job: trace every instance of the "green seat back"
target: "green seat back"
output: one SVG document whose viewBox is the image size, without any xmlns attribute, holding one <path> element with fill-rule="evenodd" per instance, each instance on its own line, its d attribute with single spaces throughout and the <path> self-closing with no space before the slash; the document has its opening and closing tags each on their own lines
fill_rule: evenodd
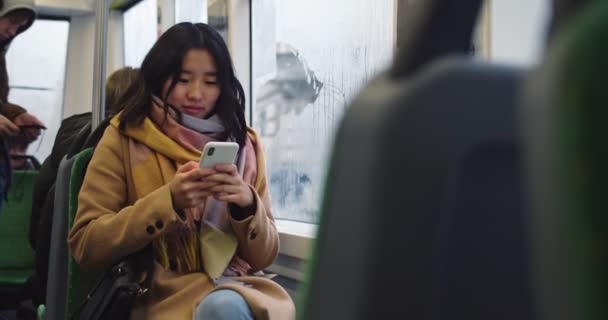
<svg viewBox="0 0 608 320">
<path fill-rule="evenodd" d="M 532 181 L 532 189 L 535 193 L 536 222 L 539 286 L 542 290 L 543 319 L 608 319 L 608 251 L 608 203 L 605 198 L 608 185 L 608 106 L 608 91 L 606 83 L 608 63 L 608 1 L 592 1 L 585 9 L 560 31 L 548 53 L 547 60 L 530 83 L 530 105 L 528 109 L 530 140 L 531 169 L 535 174 Z"/>
<path fill-rule="evenodd" d="M 68 255 L 68 285 L 66 319 L 71 319 L 83 302 L 87 295 L 89 290 L 92 286 L 96 276 L 92 274 L 87 274 L 82 271 L 71 255 Z M 87 148 L 76 155 L 72 168 L 70 179 L 69 188 L 68 221 L 68 230 L 71 229 L 77 211 L 78 203 L 78 196 L 86 171 L 89 162 L 93 154 L 93 148 Z"/>
<path fill-rule="evenodd" d="M 567 226 L 565 231 L 570 240 L 568 247 L 563 249 L 569 250 L 576 283 L 573 287 L 575 293 L 574 298 L 580 304 L 580 319 L 606 319 L 608 315 L 608 306 L 605 302 L 608 297 L 608 221 L 606 195 L 608 179 L 608 127 L 605 123 L 608 119 L 608 91 L 606 87 L 606 77 L 608 70 L 608 2 L 600 1 L 582 14 L 565 36 L 564 45 L 569 46 L 563 56 L 563 64 L 560 68 L 558 87 L 559 96 L 558 125 L 558 157 L 563 160 L 557 169 L 564 173 L 561 183 L 562 206 L 561 217 Z"/>
<path fill-rule="evenodd" d="M 5 201 L 0 217 L 0 265 L 0 285 L 6 285 L 23 284 L 29 276 L 33 273 L 34 267 L 34 255 L 28 240 L 28 235 L 32 203 L 32 194 L 38 171 L 28 171 L 14 170 L 12 176 L 12 183 Z"/>
</svg>

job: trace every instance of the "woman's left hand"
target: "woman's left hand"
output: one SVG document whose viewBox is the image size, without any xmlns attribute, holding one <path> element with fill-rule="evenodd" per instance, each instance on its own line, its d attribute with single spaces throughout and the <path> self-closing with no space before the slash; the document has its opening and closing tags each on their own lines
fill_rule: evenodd
<svg viewBox="0 0 608 320">
<path fill-rule="evenodd" d="M 244 208 L 254 204 L 254 195 L 248 184 L 244 182 L 237 169 L 236 165 L 232 164 L 220 164 L 215 166 L 216 173 L 203 179 L 206 181 L 210 181 L 219 183 L 210 189 L 216 199 L 222 201 L 229 202 Z"/>
</svg>

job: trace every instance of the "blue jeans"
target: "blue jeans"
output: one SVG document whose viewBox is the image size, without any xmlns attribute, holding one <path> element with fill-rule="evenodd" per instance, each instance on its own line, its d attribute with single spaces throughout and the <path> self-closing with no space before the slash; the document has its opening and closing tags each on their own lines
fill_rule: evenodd
<svg viewBox="0 0 608 320">
<path fill-rule="evenodd" d="M 224 289 L 213 292 L 206 297 L 205 297 L 200 304 L 196 308 L 193 320 L 254 320 L 253 316 L 248 304 L 242 296 L 234 290 Z"/>
</svg>

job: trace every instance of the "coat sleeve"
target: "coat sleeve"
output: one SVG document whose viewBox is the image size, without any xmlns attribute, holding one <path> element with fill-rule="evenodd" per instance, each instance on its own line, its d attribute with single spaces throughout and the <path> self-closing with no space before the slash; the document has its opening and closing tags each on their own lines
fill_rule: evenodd
<svg viewBox="0 0 608 320">
<path fill-rule="evenodd" d="M 239 246 L 238 251 L 239 256 L 248 262 L 255 271 L 263 269 L 271 265 L 278 254 L 279 248 L 279 237 L 274 220 L 271 207 L 271 200 L 268 188 L 267 179 L 265 171 L 265 160 L 259 144 L 256 152 L 257 156 L 258 170 L 258 175 L 254 186 L 250 186 L 255 198 L 256 204 L 256 210 L 254 214 L 243 220 L 239 220 L 231 219 L 231 223 L 237 237 Z"/>
<path fill-rule="evenodd" d="M 166 184 L 131 204 L 128 203 L 128 195 L 127 171 L 125 163 L 127 148 L 124 139 L 115 127 L 109 127 L 105 132 L 96 149 L 89 165 L 79 194 L 77 214 L 68 238 L 68 243 L 73 256 L 80 266 L 86 271 L 100 271 L 111 266 L 126 256 L 143 248 L 149 243 L 163 234 L 173 226 L 182 223 L 173 207 L 169 188 Z"/>
</svg>

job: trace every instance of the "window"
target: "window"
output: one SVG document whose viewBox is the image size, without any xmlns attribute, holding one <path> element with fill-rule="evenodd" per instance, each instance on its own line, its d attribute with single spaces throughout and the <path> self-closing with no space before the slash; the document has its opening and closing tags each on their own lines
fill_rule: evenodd
<svg viewBox="0 0 608 320">
<path fill-rule="evenodd" d="M 143 0 L 124 12 L 123 18 L 124 32 L 124 56 L 125 66 L 135 67 L 139 68 L 145 56 L 154 44 L 157 38 L 158 30 L 158 10 L 156 0 Z"/>
<path fill-rule="evenodd" d="M 394 47 L 394 1 L 344 0 L 327 1 L 323 0 L 254 0 L 252 4 L 252 32 L 253 126 L 260 135 L 266 149 L 268 174 L 275 213 L 278 218 L 311 223 L 317 222 L 329 152 L 333 143 L 333 136 L 346 107 L 364 85 L 376 74 L 388 66 L 391 60 Z"/>
<path fill-rule="evenodd" d="M 208 19 L 208 24 L 216 30 L 222 35 L 225 42 L 228 42 L 228 0 L 216 0 L 214 1 L 210 1 L 208 11 L 209 16 Z"/>
<path fill-rule="evenodd" d="M 547 22 L 551 12 L 551 1 L 545 0 L 513 0 L 509 1 L 490 1 L 490 13 L 491 42 L 490 54 L 491 61 L 501 63 L 515 64 L 527 66 L 536 64 L 542 59 L 542 53 L 545 43 Z"/>
<path fill-rule="evenodd" d="M 201 22 L 207 22 L 207 15 L 208 10 L 207 6 L 207 2 L 210 2 L 209 5 L 217 1 L 212 0 L 208 1 L 202 0 L 175 0 L 175 23 L 186 22 L 194 22 L 192 23 Z"/>
<path fill-rule="evenodd" d="M 30 28 L 13 41 L 7 53 L 7 67 L 9 76 L 10 88 L 9 101 L 23 107 L 42 121 L 46 125 L 47 129 L 41 136 L 39 140 L 31 143 L 26 154 L 33 155 L 41 162 L 50 154 L 58 130 L 62 119 L 64 86 L 69 25 L 68 21 L 37 19 Z"/>
</svg>

